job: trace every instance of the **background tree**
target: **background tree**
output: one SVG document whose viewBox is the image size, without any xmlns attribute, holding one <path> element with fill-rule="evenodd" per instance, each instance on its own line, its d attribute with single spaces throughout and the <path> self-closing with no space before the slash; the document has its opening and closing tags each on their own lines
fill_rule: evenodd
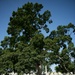
<svg viewBox="0 0 75 75">
<path fill-rule="evenodd" d="M 67 24 L 69 25 L 63 26 L 65 25 L 61 26 L 63 25 L 57 27 L 57 30 L 52 31 L 50 35 L 48 35 L 50 36 L 46 38 L 48 39 L 46 39 L 48 43 L 46 44 L 48 44 L 47 47 L 50 53 L 50 58 L 49 59 L 51 64 L 54 63 L 54 64 L 58 64 L 58 67 L 56 67 L 56 71 L 65 72 L 74 72 L 75 67 L 74 69 L 74 63 L 72 61 L 72 53 L 75 53 L 74 50 L 75 46 L 74 48 L 74 44 L 73 44 L 71 35 L 74 31 L 75 26 L 71 23 Z M 75 56 L 74 57 L 75 59 Z"/>
</svg>

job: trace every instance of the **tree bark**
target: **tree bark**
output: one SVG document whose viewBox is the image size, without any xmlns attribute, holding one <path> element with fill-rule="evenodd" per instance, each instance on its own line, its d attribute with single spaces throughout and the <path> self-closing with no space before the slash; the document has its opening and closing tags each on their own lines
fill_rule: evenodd
<svg viewBox="0 0 75 75">
<path fill-rule="evenodd" d="M 63 66 L 64 68 L 68 73 L 69 71 L 66 67 L 64 63 Z M 64 62 L 64 60 L 60 57 L 58 58 Z"/>
<path fill-rule="evenodd" d="M 42 70 L 41 65 L 37 65 L 37 75 L 41 75 L 42 74 Z"/>
</svg>

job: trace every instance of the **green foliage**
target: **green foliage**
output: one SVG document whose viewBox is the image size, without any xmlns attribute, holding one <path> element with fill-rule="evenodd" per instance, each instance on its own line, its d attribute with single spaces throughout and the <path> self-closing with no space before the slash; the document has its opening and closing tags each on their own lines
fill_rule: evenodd
<svg viewBox="0 0 75 75">
<path fill-rule="evenodd" d="M 71 34 L 75 32 L 75 26 L 71 23 L 70 23 L 67 25 L 61 25 L 57 27 L 57 30 L 55 30 L 51 31 L 49 36 L 45 37 L 44 36 L 41 31 L 41 29 L 44 29 L 48 34 L 49 30 L 49 29 L 47 25 L 48 23 L 52 23 L 52 20 L 50 20 L 51 15 L 50 11 L 46 10 L 45 12 L 40 14 L 41 9 L 43 8 L 42 4 L 35 3 L 35 4 L 28 2 L 28 3 L 24 5 L 20 8 L 17 9 L 17 11 L 13 11 L 12 14 L 11 18 L 10 16 L 10 21 L 8 25 L 7 32 L 10 36 L 6 36 L 2 42 L 1 40 L 1 47 L 3 48 L 0 48 L 0 73 L 7 73 L 11 71 L 18 72 L 19 75 L 22 72 L 29 73 L 31 71 L 36 71 L 37 68 L 38 70 L 38 74 L 41 75 L 40 69 L 39 66 L 46 65 L 48 66 L 48 71 L 49 69 L 50 71 L 49 66 L 53 64 L 58 64 L 57 68 L 56 66 L 56 71 L 64 72 L 68 72 L 75 71 L 75 66 L 74 68 L 75 62 L 75 47 L 72 41 L 72 39 Z M 73 58 L 73 62 L 72 60 Z"/>
<path fill-rule="evenodd" d="M 46 28 L 44 29 L 47 30 L 47 28 L 45 24 L 47 23 L 45 22 L 49 22 L 48 21 L 51 16 L 51 14 L 48 10 L 46 11 L 42 14 L 40 14 L 40 10 L 43 8 L 42 4 L 34 3 L 36 4 L 30 3 L 29 2 L 23 6 L 21 7 L 23 8 L 18 8 L 17 12 L 13 11 L 12 16 L 11 18 L 10 16 L 10 19 L 9 26 L 7 30 L 8 34 L 11 34 L 11 36 L 15 36 L 14 37 L 19 39 L 17 40 L 22 40 L 18 38 L 22 38 L 23 40 L 21 41 L 25 41 L 25 42 L 31 38 L 29 37 L 32 37 L 35 33 L 36 31 L 42 28 Z M 23 39 L 24 38 L 26 39 Z"/>
<path fill-rule="evenodd" d="M 74 43 L 73 45 L 71 34 L 73 33 L 72 29 L 74 28 L 74 25 L 70 23 L 71 24 L 69 24 L 65 26 L 59 26 L 57 27 L 57 31 L 54 30 L 54 32 L 53 30 L 49 36 L 49 38 L 50 38 L 54 41 L 55 39 L 56 43 L 55 41 L 56 45 L 53 45 L 57 48 L 52 47 L 55 49 L 52 53 L 54 53 L 52 55 L 54 54 L 54 56 L 53 55 L 52 58 L 53 63 L 58 64 L 58 66 L 56 68 L 57 73 L 58 71 L 63 72 L 74 72 L 75 67 L 73 67 L 75 58 L 74 53 L 75 53 L 74 48 L 75 50 Z M 74 59 L 73 61 L 71 60 Z M 53 58 L 54 57 L 54 60 Z"/>
<path fill-rule="evenodd" d="M 8 36 L 9 35 L 10 35 L 9 37 L 5 37 L 3 41 L 1 41 L 2 50 L 0 50 L 0 54 L 3 54 L 1 55 L 0 56 L 1 58 L 0 59 L 1 63 L 0 61 L 0 67 L 3 67 L 1 68 L 0 68 L 0 72 L 8 72 L 8 70 L 20 73 L 21 72 L 30 72 L 31 70 L 35 71 L 37 67 L 35 67 L 41 65 L 41 64 L 45 58 L 44 53 L 45 55 L 45 51 L 43 50 L 44 44 L 44 37 L 42 33 L 41 35 L 41 29 L 44 29 L 47 33 L 49 32 L 49 28 L 48 28 L 46 23 L 50 23 L 53 21 L 49 20 L 51 16 L 51 15 L 50 11 L 46 10 L 45 12 L 40 14 L 41 9 L 43 8 L 42 4 L 35 3 L 35 4 L 28 2 L 28 3 L 24 5 L 20 8 L 17 9 L 17 11 L 13 11 L 12 14 L 11 18 L 10 16 L 10 21 L 8 25 L 9 25 L 7 29 Z"/>
</svg>

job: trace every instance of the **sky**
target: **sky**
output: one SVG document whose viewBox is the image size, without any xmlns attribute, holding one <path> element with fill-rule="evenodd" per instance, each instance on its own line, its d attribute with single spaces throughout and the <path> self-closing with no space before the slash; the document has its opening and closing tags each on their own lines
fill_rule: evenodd
<svg viewBox="0 0 75 75">
<path fill-rule="evenodd" d="M 53 19 L 53 23 L 49 25 L 50 32 L 51 30 L 55 30 L 56 29 L 58 25 L 66 25 L 70 23 L 70 22 L 74 24 L 75 26 L 75 0 L 0 0 L 0 41 L 2 41 L 6 35 L 7 36 L 8 36 L 7 31 L 6 33 L 8 25 L 10 17 L 12 16 L 12 12 L 14 11 L 18 11 L 17 10 L 18 7 L 22 7 L 25 3 L 30 2 L 37 3 L 35 2 L 42 4 L 44 6 L 42 10 L 40 11 L 43 12 L 46 10 L 49 10 L 50 11 L 52 16 L 51 17 L 52 21 Z M 75 45 L 75 37 L 74 39 L 75 35 L 72 35 L 73 39 L 72 41 L 74 42 Z M 51 67 L 54 72 L 54 65 Z M 43 32 L 45 36 L 49 35 L 47 34 L 44 32 Z"/>
</svg>

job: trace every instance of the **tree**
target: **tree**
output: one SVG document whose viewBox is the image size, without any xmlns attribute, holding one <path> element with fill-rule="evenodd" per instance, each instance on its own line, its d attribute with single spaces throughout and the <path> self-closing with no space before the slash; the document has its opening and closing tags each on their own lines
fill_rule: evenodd
<svg viewBox="0 0 75 75">
<path fill-rule="evenodd" d="M 6 36 L 2 42 L 1 40 L 1 44 L 2 48 L 0 50 L 0 73 L 1 73 L 5 72 L 6 74 L 11 71 L 17 72 L 20 75 L 21 72 L 26 73 L 30 73 L 30 71 L 34 71 L 38 70 L 37 75 L 41 75 L 42 69 L 42 65 L 47 65 L 48 67 L 48 69 L 51 64 L 58 64 L 57 68 L 56 66 L 56 71 L 65 72 L 71 72 L 71 71 L 75 72 L 74 62 L 75 62 L 75 48 L 73 43 L 72 40 L 71 34 L 75 32 L 75 26 L 71 23 L 70 23 L 67 25 L 61 25 L 57 27 L 57 30 L 55 30 L 51 31 L 49 36 L 45 37 L 44 36 L 41 31 L 41 29 L 44 29 L 48 34 L 49 30 L 47 23 L 52 23 L 52 20 L 50 20 L 51 14 L 48 10 L 43 13 L 40 13 L 41 9 L 43 8 L 42 4 L 35 3 L 35 4 L 28 2 L 28 3 L 24 5 L 16 11 L 13 11 L 12 16 L 11 15 L 9 25 L 7 29 L 7 33 L 11 36 Z M 74 59 L 74 61 L 70 61 L 72 60 L 70 59 Z"/>
<path fill-rule="evenodd" d="M 74 65 L 74 63 L 70 60 L 72 60 L 71 56 L 74 55 L 71 53 L 75 53 L 74 50 L 75 48 L 73 43 L 72 40 L 71 34 L 73 33 L 74 29 L 75 26 L 71 23 L 67 24 L 69 25 L 63 26 L 62 25 L 57 27 L 57 30 L 53 30 L 47 39 L 48 39 L 49 42 L 50 40 L 49 44 L 47 42 L 48 45 L 47 44 L 50 54 L 50 63 L 58 64 L 58 67 L 56 67 L 56 71 L 65 72 L 74 72 L 74 68 L 75 70 Z M 49 45 L 51 46 L 49 48 L 48 44 Z M 75 56 L 73 56 L 74 57 L 75 59 Z"/>
<path fill-rule="evenodd" d="M 41 29 L 44 29 L 47 33 L 49 32 L 49 28 L 48 28 L 46 23 L 48 22 L 49 23 L 53 22 L 51 21 L 53 20 L 49 20 L 51 16 L 50 10 L 49 12 L 48 10 L 46 11 L 42 14 L 42 13 L 40 14 L 41 9 L 43 8 L 42 4 L 35 3 L 35 4 L 28 2 L 28 3 L 24 5 L 16 11 L 13 11 L 11 18 L 10 16 L 10 21 L 8 25 L 9 25 L 7 29 L 7 33 L 11 36 L 5 37 L 3 41 L 1 41 L 1 46 L 4 48 L 2 48 L 4 52 L 4 54 L 0 56 L 3 57 L 1 60 L 5 66 L 4 67 L 3 65 L 4 69 L 2 69 L 5 73 L 5 71 L 7 72 L 9 68 L 12 71 L 17 72 L 18 72 L 18 73 L 22 71 L 25 72 L 30 72 L 32 70 L 36 69 L 36 66 L 38 66 L 38 71 L 38 75 L 41 75 L 41 71 L 39 69 L 40 69 L 39 66 L 44 59 L 43 54 L 41 54 L 43 51 L 44 42 L 43 41 L 44 37 L 41 33 Z M 10 65 L 7 65 L 8 64 Z"/>
</svg>

